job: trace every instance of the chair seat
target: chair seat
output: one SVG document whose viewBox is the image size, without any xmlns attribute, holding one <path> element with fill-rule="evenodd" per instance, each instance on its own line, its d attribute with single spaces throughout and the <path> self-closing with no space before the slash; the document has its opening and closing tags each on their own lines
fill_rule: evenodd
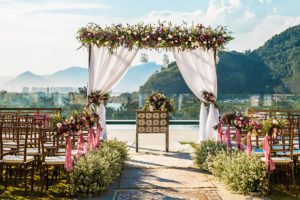
<svg viewBox="0 0 300 200">
<path fill-rule="evenodd" d="M 39 152 L 38 148 L 27 148 L 26 151 L 26 155 L 32 156 L 36 156 L 40 153 Z M 24 149 L 20 149 L 20 150 L 19 154 L 22 155 L 24 154 Z"/>
<path fill-rule="evenodd" d="M 48 164 L 52 165 L 50 164 L 55 165 L 64 165 L 65 161 L 65 156 L 54 156 L 50 157 L 45 157 L 45 162 L 43 163 L 50 165 Z"/>
<path fill-rule="evenodd" d="M 65 149 L 58 149 L 58 152 L 55 154 L 58 156 L 65 156 Z M 77 150 L 72 150 L 71 155 L 72 153 L 72 157 L 73 156 L 77 155 Z"/>
<path fill-rule="evenodd" d="M 282 156 L 286 156 L 290 155 L 290 151 L 285 152 L 281 151 L 276 153 L 278 154 L 276 155 Z M 300 150 L 293 150 L 293 155 L 298 156 L 299 155 L 300 157 Z"/>
<path fill-rule="evenodd" d="M 26 156 L 26 162 L 24 162 L 24 156 L 18 155 L 6 155 L 5 157 L 4 155 L 2 162 L 5 163 L 17 163 L 15 164 L 28 163 L 34 161 L 34 157 L 32 156 Z"/>
<path fill-rule="evenodd" d="M 289 158 L 285 157 L 272 157 L 272 159 L 275 165 L 276 164 L 288 164 L 293 162 L 294 161 Z M 265 157 L 263 157 L 260 159 L 264 162 L 266 162 Z"/>
</svg>

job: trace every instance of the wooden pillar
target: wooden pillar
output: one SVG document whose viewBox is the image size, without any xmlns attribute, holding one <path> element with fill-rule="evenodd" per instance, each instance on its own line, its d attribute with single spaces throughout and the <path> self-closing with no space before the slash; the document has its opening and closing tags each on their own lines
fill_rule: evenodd
<svg viewBox="0 0 300 200">
<path fill-rule="evenodd" d="M 217 49 L 214 48 L 213 50 L 214 52 L 214 56 L 215 66 L 217 64 L 216 61 L 216 57 Z"/>
<path fill-rule="evenodd" d="M 90 66 L 91 52 L 91 45 L 89 45 L 88 54 L 88 68 Z"/>
</svg>

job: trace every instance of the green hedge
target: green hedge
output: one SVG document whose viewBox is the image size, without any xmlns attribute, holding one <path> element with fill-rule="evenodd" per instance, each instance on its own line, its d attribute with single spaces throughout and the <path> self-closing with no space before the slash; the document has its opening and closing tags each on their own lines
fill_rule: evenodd
<svg viewBox="0 0 300 200">
<path fill-rule="evenodd" d="M 261 161 L 260 157 L 253 155 L 247 157 L 246 153 L 241 151 L 234 151 L 230 152 L 225 150 L 218 151 L 222 146 L 220 144 L 210 141 L 206 141 L 201 144 L 195 148 L 195 162 L 201 169 L 205 169 L 210 172 L 226 185 L 229 189 L 245 194 L 253 193 L 254 192 L 260 194 L 265 194 L 267 189 L 267 166 Z"/>
<path fill-rule="evenodd" d="M 92 197 L 100 194 L 107 190 L 112 183 L 119 177 L 124 164 L 128 157 L 127 152 L 127 147 L 125 143 L 114 140 L 110 140 L 100 145 L 99 149 L 94 151 L 90 151 L 84 156 L 78 159 L 70 176 L 70 190 L 71 194 L 76 196 L 83 197 Z"/>
</svg>

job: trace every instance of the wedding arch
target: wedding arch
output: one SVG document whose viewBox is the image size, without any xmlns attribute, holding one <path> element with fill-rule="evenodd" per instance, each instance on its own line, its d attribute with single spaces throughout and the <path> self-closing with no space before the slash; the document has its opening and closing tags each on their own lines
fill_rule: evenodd
<svg viewBox="0 0 300 200">
<path fill-rule="evenodd" d="M 157 26 L 149 24 L 145 25 L 141 23 L 134 25 L 128 25 L 124 26 L 120 24 L 103 27 L 96 24 L 91 23 L 79 29 L 77 34 L 77 38 L 81 44 L 81 47 L 86 47 L 89 51 L 89 63 L 88 94 L 96 91 L 104 94 L 112 89 L 124 77 L 139 49 L 165 49 L 173 52 L 175 60 L 184 79 L 188 86 L 198 99 L 202 100 L 199 119 L 199 141 L 203 141 L 209 138 L 217 140 L 217 132 L 213 127 L 218 123 L 219 113 L 212 103 L 210 104 L 209 115 L 203 102 L 212 102 L 204 94 L 205 92 L 211 94 L 216 100 L 217 94 L 216 55 L 218 51 L 223 50 L 226 44 L 233 39 L 225 27 L 220 26 L 214 29 L 209 26 L 205 27 L 201 24 L 194 24 L 190 26 L 186 24 L 178 25 L 167 24 L 158 22 Z M 101 135 L 107 137 L 105 108 L 102 102 L 97 109 L 100 119 L 100 124 L 103 129 Z"/>
</svg>

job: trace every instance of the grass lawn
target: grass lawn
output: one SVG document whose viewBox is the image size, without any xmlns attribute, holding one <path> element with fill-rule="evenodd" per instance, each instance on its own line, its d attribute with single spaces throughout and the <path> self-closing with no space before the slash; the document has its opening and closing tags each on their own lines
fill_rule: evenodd
<svg viewBox="0 0 300 200">
<path fill-rule="evenodd" d="M 272 178 L 271 181 L 270 194 L 265 197 L 267 197 L 273 200 L 300 200 L 300 195 L 297 196 L 293 188 L 292 183 L 290 183 L 290 187 L 288 192 L 286 185 L 283 183 L 276 183 L 272 181 Z M 297 190 L 299 194 L 300 191 L 300 179 L 299 174 L 296 174 Z M 192 142 L 179 142 L 182 144 L 188 144 L 192 146 L 194 148 L 198 145 Z"/>
<path fill-rule="evenodd" d="M 66 183 L 67 178 L 66 175 L 62 175 L 58 180 L 54 180 L 52 184 L 51 183 L 51 178 L 49 181 L 49 188 L 46 192 L 46 188 L 44 186 L 44 194 L 45 195 L 41 196 L 40 189 L 40 178 L 39 174 L 35 174 L 34 179 L 34 191 L 30 191 L 30 182 L 27 178 L 28 184 L 28 195 L 26 196 L 24 192 L 24 185 L 22 181 L 23 180 L 18 180 L 16 185 L 14 185 L 14 180 L 12 179 L 9 183 L 7 190 L 5 190 L 4 184 L 0 184 L 0 199 L 9 199 L 13 200 L 18 199 L 74 199 L 69 196 L 68 197 L 69 191 L 69 189 L 67 184 Z"/>
</svg>

